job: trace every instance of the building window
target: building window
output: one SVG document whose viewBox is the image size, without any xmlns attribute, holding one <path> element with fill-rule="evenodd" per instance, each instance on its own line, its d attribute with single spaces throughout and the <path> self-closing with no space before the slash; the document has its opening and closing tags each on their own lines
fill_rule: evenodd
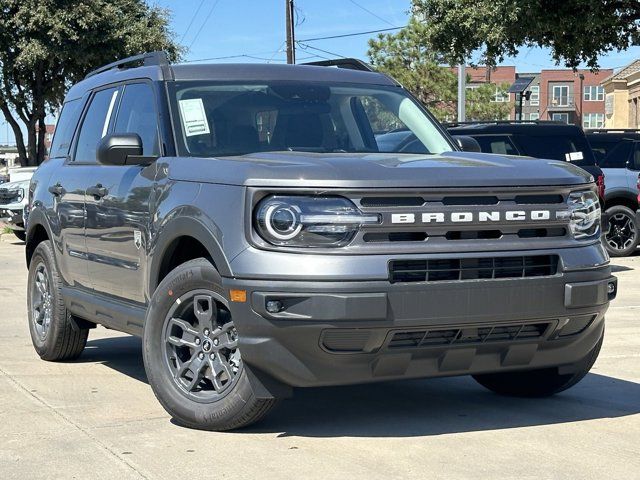
<svg viewBox="0 0 640 480">
<path fill-rule="evenodd" d="M 560 107 L 565 106 L 569 106 L 569 87 L 566 85 L 554 85 L 552 92 L 552 102 L 553 106 L 558 106 Z"/>
<path fill-rule="evenodd" d="M 539 119 L 539 113 L 537 112 L 533 112 L 529 114 L 529 120 L 534 121 L 540 120 Z"/>
<path fill-rule="evenodd" d="M 496 102 L 502 103 L 510 101 L 509 100 L 509 94 L 500 88 L 496 86 L 495 93 L 493 101 Z"/>
<path fill-rule="evenodd" d="M 529 105 L 534 106 L 538 106 L 539 104 L 539 87 L 540 86 L 536 85 L 535 86 L 531 86 L 529 90 L 530 94 Z"/>
<path fill-rule="evenodd" d="M 583 128 L 587 129 L 602 128 L 604 124 L 604 113 L 589 113 L 583 115 Z"/>
<path fill-rule="evenodd" d="M 553 113 L 551 119 L 554 121 L 564 122 L 565 123 L 569 123 L 569 114 L 567 113 Z"/>
<path fill-rule="evenodd" d="M 584 95 L 583 97 L 584 101 L 604 101 L 604 88 L 601 86 L 584 86 Z"/>
</svg>

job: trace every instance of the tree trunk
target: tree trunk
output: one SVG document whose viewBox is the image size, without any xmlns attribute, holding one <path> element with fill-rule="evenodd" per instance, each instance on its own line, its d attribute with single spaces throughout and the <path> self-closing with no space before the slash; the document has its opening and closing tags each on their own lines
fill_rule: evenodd
<svg viewBox="0 0 640 480">
<path fill-rule="evenodd" d="M 19 124 L 13 116 L 11 111 L 5 103 L 0 103 L 0 109 L 4 115 L 7 121 L 11 127 L 15 137 L 16 141 L 16 145 L 18 152 L 18 159 L 22 167 L 27 166 L 28 160 L 27 150 L 24 142 L 23 133 L 21 129 Z"/>
<path fill-rule="evenodd" d="M 45 139 L 46 137 L 46 129 L 45 116 L 42 114 L 38 120 L 37 153 L 36 156 L 36 165 L 40 165 L 44 160 L 47 152 L 46 151 Z"/>
<path fill-rule="evenodd" d="M 36 129 L 37 119 L 32 116 L 29 120 L 27 124 L 27 166 L 37 166 L 36 160 L 37 156 L 37 138 Z"/>
</svg>

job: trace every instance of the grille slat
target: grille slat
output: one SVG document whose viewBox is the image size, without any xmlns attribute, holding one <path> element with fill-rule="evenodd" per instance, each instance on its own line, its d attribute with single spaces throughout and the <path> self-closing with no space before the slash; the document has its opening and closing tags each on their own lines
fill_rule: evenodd
<svg viewBox="0 0 640 480">
<path fill-rule="evenodd" d="M 543 338 L 552 322 L 540 322 L 531 324 L 492 325 L 482 325 L 477 327 L 443 328 L 425 329 L 409 331 L 397 331 L 393 333 L 387 347 L 393 349 L 420 348 L 451 345 L 475 345 L 505 341 L 523 341 Z"/>
<path fill-rule="evenodd" d="M 408 282 L 427 282 L 465 280 L 519 278 L 550 276 L 557 274 L 558 260 L 558 255 L 538 255 L 536 256 L 496 257 L 453 259 L 405 260 L 392 260 L 389 265 L 390 273 L 390 279 L 391 283 Z"/>
</svg>

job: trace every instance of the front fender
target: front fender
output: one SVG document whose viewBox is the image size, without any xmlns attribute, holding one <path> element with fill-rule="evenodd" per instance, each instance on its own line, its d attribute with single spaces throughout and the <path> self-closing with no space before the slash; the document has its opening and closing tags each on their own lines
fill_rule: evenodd
<svg viewBox="0 0 640 480">
<path fill-rule="evenodd" d="M 206 248 L 218 272 L 223 276 L 231 276 L 231 269 L 222 247 L 212 232 L 216 231 L 198 219 L 194 207 L 182 207 L 172 213 L 171 218 L 164 223 L 158 231 L 152 246 L 148 282 L 150 296 L 158 285 L 158 278 L 164 257 L 172 243 L 180 237 L 186 236 L 194 238 Z"/>
</svg>

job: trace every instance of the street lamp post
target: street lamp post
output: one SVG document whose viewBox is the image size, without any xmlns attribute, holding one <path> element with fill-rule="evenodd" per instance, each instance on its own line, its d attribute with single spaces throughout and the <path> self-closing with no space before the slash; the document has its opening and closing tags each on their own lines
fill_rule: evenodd
<svg viewBox="0 0 640 480">
<path fill-rule="evenodd" d="M 580 81 L 579 104 L 579 124 L 582 128 L 584 124 L 583 113 L 583 98 L 584 94 L 583 89 L 583 83 L 585 78 L 584 74 L 580 73 L 579 76 Z"/>
</svg>

